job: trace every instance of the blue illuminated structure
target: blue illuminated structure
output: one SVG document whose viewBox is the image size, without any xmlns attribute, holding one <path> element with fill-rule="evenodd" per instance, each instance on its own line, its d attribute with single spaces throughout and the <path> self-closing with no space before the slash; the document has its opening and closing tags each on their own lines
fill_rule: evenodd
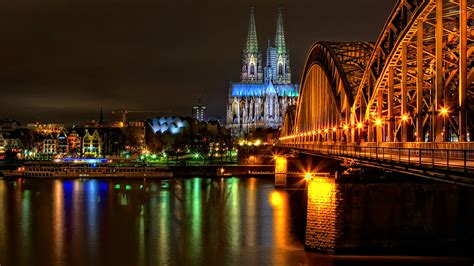
<svg viewBox="0 0 474 266">
<path fill-rule="evenodd" d="M 173 134 L 179 134 L 182 130 L 188 126 L 187 121 L 183 120 L 179 117 L 161 117 L 157 118 L 153 118 L 149 123 L 155 135 L 158 132 L 163 133 L 167 132 Z"/>
<path fill-rule="evenodd" d="M 107 163 L 109 160 L 105 158 L 63 158 L 61 159 L 56 159 L 55 162 L 60 162 L 79 163 L 85 163 L 90 164 L 103 163 Z"/>
<path fill-rule="evenodd" d="M 276 94 L 281 97 L 298 97 L 298 84 L 291 84 L 275 85 L 271 82 L 264 84 L 239 83 L 231 83 L 231 96 L 234 97 L 260 97 L 260 96 Z"/>
</svg>

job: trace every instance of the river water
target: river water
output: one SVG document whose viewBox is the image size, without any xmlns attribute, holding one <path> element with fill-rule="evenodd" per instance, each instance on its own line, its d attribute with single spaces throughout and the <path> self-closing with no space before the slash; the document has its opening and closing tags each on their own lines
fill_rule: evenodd
<svg viewBox="0 0 474 266">
<path fill-rule="evenodd" d="M 357 263 L 361 265 L 378 265 L 389 262 L 396 265 L 404 262 L 430 265 L 436 262 L 443 264 L 454 258 L 404 257 L 375 257 L 327 256 L 304 251 L 306 202 L 304 190 L 275 190 L 272 179 L 242 178 L 188 178 L 168 180 L 23 180 L 0 180 L 0 265 L 220 265 L 341 265 Z M 454 260 L 461 263 L 469 262 L 464 258 Z"/>
</svg>

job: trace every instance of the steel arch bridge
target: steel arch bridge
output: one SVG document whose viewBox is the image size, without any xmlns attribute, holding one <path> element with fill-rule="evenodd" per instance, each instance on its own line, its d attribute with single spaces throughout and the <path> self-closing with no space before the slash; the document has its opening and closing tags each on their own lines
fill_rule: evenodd
<svg viewBox="0 0 474 266">
<path fill-rule="evenodd" d="M 474 165 L 474 116 L 474 0 L 399 0 L 388 19 L 376 43 L 356 42 L 316 42 L 309 51 L 301 78 L 300 92 L 296 108 L 288 109 L 277 145 L 321 153 L 354 158 L 361 158 L 394 163 L 395 158 L 401 165 L 406 158 L 410 166 L 414 157 L 420 170 L 424 174 L 428 168 L 445 176 L 457 169 L 465 175 L 473 174 Z"/>
</svg>

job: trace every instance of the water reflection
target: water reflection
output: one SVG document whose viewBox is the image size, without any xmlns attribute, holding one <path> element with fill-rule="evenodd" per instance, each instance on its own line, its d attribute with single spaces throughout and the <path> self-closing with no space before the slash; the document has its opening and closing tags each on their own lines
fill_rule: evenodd
<svg viewBox="0 0 474 266">
<path fill-rule="evenodd" d="M 303 243 L 288 236 L 292 234 L 286 227 L 293 222 L 288 212 L 288 197 L 285 191 L 275 191 L 272 180 L 258 179 L 239 179 L 235 178 L 215 179 L 189 178 L 166 181 L 154 180 L 143 181 L 139 180 L 32 180 L 14 181 L 0 180 L 0 263 L 7 265 L 80 265 L 103 264 L 133 265 L 180 264 L 232 264 L 237 260 L 243 263 L 258 264 L 265 261 L 271 262 L 275 256 L 288 256 L 287 245 L 297 246 L 300 258 L 304 262 Z M 271 195 L 278 195 L 282 198 L 277 207 L 270 202 Z"/>
<path fill-rule="evenodd" d="M 31 260 L 30 259 L 32 240 L 30 236 L 31 234 L 31 224 L 32 220 L 31 213 L 31 190 L 27 189 L 21 192 L 21 184 L 18 188 L 18 194 L 21 199 L 21 220 L 20 218 L 21 226 L 21 248 L 24 252 L 26 256 L 24 257 L 28 260 L 28 264 Z"/>
<path fill-rule="evenodd" d="M 304 242 L 306 207 L 305 191 L 293 190 L 275 190 L 273 180 L 251 178 L 247 179 L 228 178 L 216 179 L 188 178 L 164 181 L 158 180 L 17 180 L 0 180 L 0 264 L 5 265 L 161 265 L 165 264 L 187 265 L 191 264 L 212 265 L 245 264 L 250 265 L 292 265 L 305 264 L 314 260 L 320 262 L 322 257 L 304 252 Z M 361 195 L 365 194 L 372 200 L 374 192 L 346 184 L 335 194 L 335 184 L 320 182 L 317 188 L 308 187 L 309 201 L 317 201 L 314 220 L 320 223 L 333 223 L 336 219 L 332 220 L 323 216 L 332 206 L 338 195 L 343 195 L 349 203 L 343 206 L 362 206 Z M 346 216 L 354 220 L 364 216 L 359 212 L 346 210 Z M 345 229 L 344 233 L 356 239 L 353 231 L 357 229 L 353 226 Z M 336 260 L 325 257 L 324 265 L 334 265 Z M 377 204 L 367 200 L 367 208 L 375 208 Z M 464 207 L 470 207 L 469 202 L 463 202 Z"/>
<path fill-rule="evenodd" d="M 7 225 L 8 225 L 7 220 L 7 193 L 6 182 L 1 182 L 0 180 L 0 261 L 4 261 L 4 255 L 7 251 L 8 244 L 7 239 L 8 228 Z"/>
<path fill-rule="evenodd" d="M 58 180 L 53 180 L 53 192 L 52 190 L 53 199 L 52 223 L 53 229 L 53 245 L 52 249 L 57 260 L 53 261 L 54 265 L 62 265 L 64 261 L 63 252 L 64 254 L 64 229 L 65 225 L 64 216 L 64 193 L 63 186 L 62 182 Z"/>
</svg>

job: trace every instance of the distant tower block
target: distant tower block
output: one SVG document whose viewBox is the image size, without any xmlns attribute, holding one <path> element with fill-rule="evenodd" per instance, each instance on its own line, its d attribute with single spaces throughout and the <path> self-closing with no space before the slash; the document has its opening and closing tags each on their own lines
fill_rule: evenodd
<svg viewBox="0 0 474 266">
<path fill-rule="evenodd" d="M 198 99 L 198 104 L 195 106 L 193 106 L 193 118 L 194 118 L 199 121 L 204 121 L 205 119 L 205 111 L 207 107 L 201 104 L 201 98 Z"/>
<path fill-rule="evenodd" d="M 286 188 L 287 182 L 287 160 L 285 157 L 277 156 L 275 158 L 275 187 L 282 188 Z"/>
</svg>

